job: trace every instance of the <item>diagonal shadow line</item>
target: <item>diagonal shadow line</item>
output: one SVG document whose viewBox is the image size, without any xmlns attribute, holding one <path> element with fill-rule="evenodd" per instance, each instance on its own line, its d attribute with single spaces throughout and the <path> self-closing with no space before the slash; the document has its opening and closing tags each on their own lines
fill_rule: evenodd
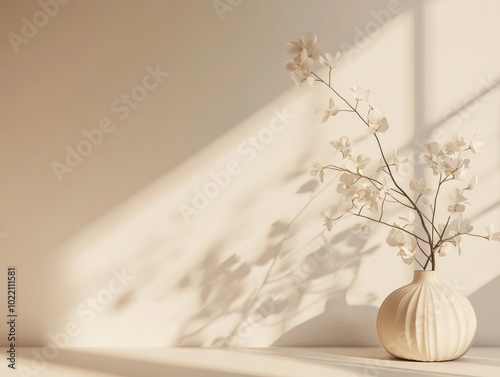
<svg viewBox="0 0 500 377">
<path fill-rule="evenodd" d="M 475 92 L 471 95 L 469 100 L 456 109 L 448 113 L 440 120 L 432 124 L 431 124 L 430 128 L 433 129 L 444 123 L 448 120 L 457 115 L 463 110 L 468 109 L 466 108 L 478 101 L 493 91 L 500 86 L 500 77 L 491 83 L 491 85 L 483 87 L 479 92 Z M 468 98 L 470 97 L 465 97 Z"/>
<path fill-rule="evenodd" d="M 492 211 L 496 210 L 496 208 L 500 206 L 500 200 L 497 201 L 489 205 L 488 206 L 488 207 L 478 212 L 472 216 L 471 215 L 471 220 L 475 220 L 488 213 Z"/>
<path fill-rule="evenodd" d="M 466 96 L 463 98 L 471 98 L 452 111 L 446 114 L 443 118 L 432 123 L 427 127 L 423 127 L 426 131 L 424 136 L 429 137 L 431 131 L 443 124 L 466 109 L 469 106 L 473 104 L 492 92 L 500 86 L 500 77 L 498 77 L 488 86 L 484 86 L 478 93 L 474 92 L 470 97 Z M 420 14 L 421 10 L 417 9 L 415 13 L 416 20 L 415 22 L 416 32 L 419 36 L 420 31 L 423 27 L 423 19 L 419 18 L 423 16 Z M 415 44 L 415 53 L 418 57 L 423 55 L 423 48 L 422 46 L 423 42 L 420 37 Z M 414 140 L 405 144 L 398 149 L 402 150 L 412 150 L 416 141 Z M 423 74 L 422 69 L 417 69 L 415 73 L 415 82 L 422 83 L 422 78 Z M 423 109 L 423 103 L 421 99 L 416 98 L 415 103 L 415 109 L 420 109 L 415 113 L 421 113 Z M 422 97 L 424 91 L 420 83 L 418 90 L 419 94 L 415 97 Z M 362 136 L 354 141 L 359 142 L 365 140 L 369 136 Z M 417 121 L 421 121 L 420 117 Z M 416 5 L 419 7 L 422 5 Z"/>
<path fill-rule="evenodd" d="M 428 130 L 425 134 L 428 138 L 430 135 L 430 131 L 431 131 L 443 124 L 457 115 L 467 108 L 469 106 L 480 100 L 487 95 L 499 87 L 500 87 L 500 77 L 489 86 L 484 87 L 482 90 L 470 97 L 470 100 L 464 103 L 459 107 L 452 111 L 448 113 L 441 119 L 433 123 L 428 127 L 423 128 Z M 411 142 L 408 142 L 398 149 L 403 151 L 408 150 L 414 150 L 415 139 Z M 368 139 L 370 135 L 366 135 L 360 136 L 354 140 L 355 145 L 356 144 L 363 141 Z M 419 106 L 423 106 L 420 103 Z"/>
<path fill-rule="evenodd" d="M 337 178 L 340 174 L 341 173 L 337 173 L 335 177 L 330 180 L 330 181 L 323 185 L 323 187 L 311 197 L 308 201 L 296 214 L 288 223 L 288 227 L 291 227 L 300 216 L 316 199 L 318 197 L 330 186 L 337 180 Z"/>
<path fill-rule="evenodd" d="M 474 92 L 472 96 L 467 96 L 463 98 L 470 98 L 469 100 L 445 115 L 443 118 L 429 125 L 429 127 L 424 128 L 428 130 L 432 130 L 447 122 L 449 120 L 460 113 L 468 107 L 481 99 L 499 87 L 500 87 L 500 77 L 493 81 L 491 85 L 483 87 L 478 93 Z M 360 136 L 354 140 L 354 144 L 357 144 L 369 138 L 369 134 L 365 134 L 367 135 Z M 400 149 L 403 150 L 412 149 L 413 141 L 402 146 Z M 419 102 L 418 106 L 422 106 Z"/>
<path fill-rule="evenodd" d="M 245 374 L 220 370 L 212 370 L 204 368 L 189 367 L 169 364 L 165 364 L 154 361 L 145 361 L 116 356 L 91 353 L 90 352 L 59 349 L 57 357 L 50 361 L 51 363 L 86 370 L 90 370 L 105 373 L 118 374 L 122 377 L 135 377 L 139 376 L 158 377 L 172 376 L 179 377 L 255 377 L 258 375 L 252 374 Z"/>
</svg>

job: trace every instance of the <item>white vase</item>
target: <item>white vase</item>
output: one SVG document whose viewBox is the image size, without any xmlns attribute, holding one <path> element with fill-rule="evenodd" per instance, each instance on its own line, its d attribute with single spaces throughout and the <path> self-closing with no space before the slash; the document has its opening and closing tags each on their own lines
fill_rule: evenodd
<svg viewBox="0 0 500 377">
<path fill-rule="evenodd" d="M 477 324 L 475 313 L 472 306 L 466 297 L 451 287 L 440 282 L 435 271 L 415 271 L 414 279 L 411 283 L 392 292 L 385 300 L 380 307 L 377 320 L 377 330 L 380 341 L 389 354 L 402 359 L 422 361 L 443 361 L 456 359 L 464 355 L 470 347 L 475 335 Z"/>
</svg>

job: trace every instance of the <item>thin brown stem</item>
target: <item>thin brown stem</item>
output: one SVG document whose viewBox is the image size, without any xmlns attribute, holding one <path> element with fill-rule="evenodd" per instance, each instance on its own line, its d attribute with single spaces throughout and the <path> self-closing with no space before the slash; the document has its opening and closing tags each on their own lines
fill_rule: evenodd
<svg viewBox="0 0 500 377">
<path fill-rule="evenodd" d="M 401 194 L 406 198 L 413 208 L 416 211 L 423 229 L 429 241 L 425 241 L 429 246 L 431 250 L 431 256 L 433 252 L 432 238 L 426 225 L 423 215 L 421 211 L 416 204 L 411 198 L 400 186 L 396 180 L 393 174 L 386 157 L 384 152 L 378 135 L 375 132 L 373 135 L 377 143 L 380 153 L 385 164 L 387 168 L 388 173 L 392 181 Z M 323 80 L 315 73 L 311 72 L 315 77 L 321 81 L 333 91 L 338 97 L 344 101 L 347 106 L 357 114 L 357 115 L 368 128 L 371 128 L 369 122 L 363 118 L 363 116 L 359 113 L 355 107 L 354 107 L 341 95 L 328 83 Z M 404 231 L 417 237 L 417 236 L 405 230 Z M 390 225 L 388 226 L 395 227 Z M 388 225 L 387 223 L 384 224 Z M 433 265 L 434 268 L 434 262 Z"/>
<path fill-rule="evenodd" d="M 364 218 L 373 222 L 379 223 L 387 226 L 391 228 L 397 229 L 406 233 L 425 243 L 428 243 L 428 241 L 422 238 L 407 230 L 396 225 L 392 225 L 386 222 L 382 221 L 378 221 L 378 220 L 362 214 L 358 213 L 351 212 L 354 216 L 358 216 L 359 217 Z"/>
<path fill-rule="evenodd" d="M 420 250 L 426 257 L 426 258 L 430 257 L 428 255 L 423 249 L 420 244 L 418 239 L 416 237 L 417 245 L 417 246 Z"/>
<path fill-rule="evenodd" d="M 388 193 L 384 193 L 384 198 L 381 205 L 381 210 L 380 214 L 379 221 L 381 221 L 384 213 L 384 205 L 386 200 L 387 194 Z"/>
<path fill-rule="evenodd" d="M 424 269 L 424 267 L 416 257 L 414 257 L 414 260 L 419 264 L 422 269 Z"/>
</svg>

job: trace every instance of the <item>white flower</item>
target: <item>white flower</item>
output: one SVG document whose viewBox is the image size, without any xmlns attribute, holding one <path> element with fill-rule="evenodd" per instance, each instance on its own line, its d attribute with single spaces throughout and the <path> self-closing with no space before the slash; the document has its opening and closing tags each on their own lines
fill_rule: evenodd
<svg viewBox="0 0 500 377">
<path fill-rule="evenodd" d="M 387 131 L 389 127 L 388 124 L 387 120 L 385 116 L 382 111 L 378 108 L 374 108 L 374 109 L 370 111 L 368 118 L 370 126 L 370 127 L 374 133 L 380 132 L 382 133 Z"/>
<path fill-rule="evenodd" d="M 310 175 L 319 177 L 320 181 L 323 182 L 324 175 L 324 171 L 325 167 L 322 166 L 319 162 L 315 162 L 312 166 L 312 167 L 310 171 Z"/>
<path fill-rule="evenodd" d="M 357 101 L 367 100 L 370 94 L 370 90 L 364 90 L 364 89 L 360 87 L 355 86 L 351 88 L 351 90 L 353 93 L 354 99 Z"/>
<path fill-rule="evenodd" d="M 450 223 L 450 229 L 457 234 L 467 234 L 473 231 L 473 226 L 471 225 L 469 220 L 465 219 L 463 219 L 461 214 L 457 216 L 457 218 Z"/>
<path fill-rule="evenodd" d="M 324 220 L 323 226 L 325 226 L 328 231 L 332 231 L 333 219 L 324 214 L 322 215 Z"/>
<path fill-rule="evenodd" d="M 461 245 L 460 247 L 461 242 L 461 238 L 460 236 L 456 236 L 451 240 L 447 241 L 441 245 L 437 251 L 439 254 L 439 256 L 443 257 L 447 255 L 447 250 L 451 247 L 453 247 L 458 254 L 460 256 L 462 252 Z"/>
<path fill-rule="evenodd" d="M 397 152 L 395 149 L 394 154 L 394 165 L 397 171 L 399 172 L 399 170 L 404 164 L 408 163 L 408 158 L 402 158 L 398 156 L 397 157 Z"/>
<path fill-rule="evenodd" d="M 472 232 L 473 228 L 469 220 L 463 219 L 461 213 L 457 218 L 450 223 L 443 235 L 443 239 L 452 238 L 445 242 L 442 246 L 444 249 L 450 246 L 454 246 L 459 256 L 462 251 L 460 246 L 461 240 L 460 234 L 467 234 Z M 440 223 L 439 227 L 441 232 L 443 231 L 444 225 Z M 439 250 L 442 251 L 443 255 L 446 255 L 444 250 Z"/>
<path fill-rule="evenodd" d="M 436 251 L 440 257 L 442 257 L 446 256 L 446 244 L 442 244 L 444 245 L 441 245 L 437 251 Z"/>
<path fill-rule="evenodd" d="M 358 190 L 356 194 L 358 201 L 364 204 L 369 206 L 369 210 L 373 213 L 378 212 L 378 202 L 380 198 L 380 191 L 371 185 L 363 185 L 363 187 Z"/>
<path fill-rule="evenodd" d="M 358 223 L 351 229 L 351 233 L 354 234 L 360 238 L 365 240 L 370 236 L 371 232 L 371 230 L 368 225 L 364 224 Z"/>
<path fill-rule="evenodd" d="M 362 170 L 367 167 L 367 165 L 371 162 L 371 158 L 369 157 L 367 157 L 362 154 L 361 154 L 356 157 L 355 164 L 356 170 L 361 173 L 362 173 Z"/>
<path fill-rule="evenodd" d="M 392 229 L 391 229 L 387 238 L 386 239 L 387 244 L 391 247 L 399 247 L 405 243 L 405 238 L 403 232 L 400 230 L 394 228 Z"/>
<path fill-rule="evenodd" d="M 306 81 L 312 86 L 314 82 L 314 78 L 310 74 L 310 68 L 313 62 L 313 61 L 308 55 L 306 50 L 302 50 L 291 60 L 285 61 L 285 70 L 290 73 L 293 80 L 298 87 L 302 82 Z"/>
<path fill-rule="evenodd" d="M 435 191 L 431 189 L 426 187 L 426 183 L 424 179 L 423 178 L 419 180 L 413 179 L 410 180 L 409 188 L 411 189 L 411 190 L 419 195 L 424 203 L 429 203 L 427 196 L 433 195 Z"/>
<path fill-rule="evenodd" d="M 333 222 L 341 218 L 347 211 L 341 208 L 336 206 L 332 206 L 331 208 L 330 206 L 330 211 L 327 213 L 324 212 L 320 215 L 323 219 L 323 226 L 327 229 L 325 230 L 331 231 L 333 226 Z M 342 215 L 335 218 L 335 214 L 336 215 L 341 212 L 345 212 Z"/>
<path fill-rule="evenodd" d="M 403 221 L 405 222 L 405 226 L 407 226 L 411 228 L 413 228 L 415 224 L 415 214 L 413 211 L 409 211 L 407 215 L 405 216 L 399 216 L 398 218 Z"/>
<path fill-rule="evenodd" d="M 346 214 L 350 212 L 354 207 L 353 202 L 352 200 L 347 200 L 345 201 L 340 201 L 340 202 L 337 207 L 337 212 L 340 213 Z M 355 188 L 355 186 L 352 187 Z"/>
<path fill-rule="evenodd" d="M 357 182 L 358 178 L 356 175 L 345 172 L 345 173 L 341 174 L 339 178 L 339 182 L 337 186 L 337 192 L 342 194 L 348 199 L 354 197 L 358 189 L 356 185 L 354 184 Z"/>
<path fill-rule="evenodd" d="M 454 246 L 459 256 L 461 255 L 462 251 L 460 246 L 461 242 L 461 237 L 459 236 L 455 236 L 452 240 L 448 241 L 448 243 Z"/>
<path fill-rule="evenodd" d="M 328 107 L 324 107 L 316 109 L 316 113 L 321 113 L 323 116 L 321 120 L 321 123 L 325 123 L 329 118 L 331 116 L 335 116 L 341 109 L 337 106 L 335 105 L 334 100 L 330 98 Z"/>
<path fill-rule="evenodd" d="M 417 243 L 414 237 L 405 233 L 398 229 L 393 228 L 389 233 L 388 237 L 386 239 L 387 244 L 391 247 L 398 247 L 399 251 L 397 255 L 401 256 L 402 259 L 405 263 L 410 264 L 413 262 L 415 252 L 416 252 Z"/>
<path fill-rule="evenodd" d="M 474 143 L 473 138 L 469 144 L 468 149 L 469 149 L 475 154 L 484 147 L 484 143 L 480 141 L 475 141 Z"/>
<path fill-rule="evenodd" d="M 306 51 L 307 55 L 316 61 L 320 55 L 321 51 L 319 49 L 316 45 L 317 40 L 317 36 L 310 32 L 306 36 L 306 38 L 299 38 L 299 40 L 290 42 L 287 45 L 287 49 L 288 53 L 292 55 L 296 55 L 302 52 L 302 51 Z"/>
<path fill-rule="evenodd" d="M 302 51 L 302 52 L 297 55 L 294 59 L 286 61 L 285 64 L 285 70 L 290 73 L 292 73 L 296 71 L 307 71 L 311 66 L 313 62 L 313 60 L 309 57 L 308 56 L 305 50 Z"/>
<path fill-rule="evenodd" d="M 297 70 L 291 74 L 292 79 L 295 83 L 296 87 L 299 87 L 303 82 L 307 82 L 311 87 L 313 86 L 315 81 L 314 77 L 310 76 L 309 72 L 304 70 Z"/>
<path fill-rule="evenodd" d="M 452 205 L 448 206 L 448 211 L 452 213 L 461 213 L 465 211 L 465 204 L 470 204 L 467 202 L 467 198 L 463 195 L 463 191 L 457 188 L 455 188 L 450 192 L 449 196 L 453 203 Z"/>
<path fill-rule="evenodd" d="M 469 166 L 470 160 L 460 158 L 461 153 L 468 149 L 468 148 L 463 138 L 455 133 L 450 140 L 443 145 L 437 142 L 433 141 L 426 144 L 427 151 L 423 153 L 419 156 L 420 161 L 426 164 L 432 169 L 434 174 L 437 175 L 443 173 L 450 175 L 455 179 L 460 179 L 465 173 Z"/>
<path fill-rule="evenodd" d="M 331 141 L 330 143 L 335 149 L 339 150 L 342 154 L 344 159 L 350 157 L 351 155 L 352 150 L 351 149 L 352 143 L 351 139 L 345 136 L 342 136 L 339 141 Z"/>
<path fill-rule="evenodd" d="M 461 238 L 460 236 L 456 236 L 451 242 L 452 245 L 454 245 L 459 256 L 461 255 L 462 251 L 461 247 L 460 246 L 461 242 Z"/>
<path fill-rule="evenodd" d="M 392 181 L 386 177 L 382 177 L 381 182 L 380 181 L 381 185 L 377 188 L 379 189 L 381 194 L 385 193 L 389 193 L 389 192 L 392 188 Z"/>
<path fill-rule="evenodd" d="M 305 49 L 307 54 L 306 45 L 308 43 L 307 36 L 304 40 L 304 38 L 299 38 L 298 41 L 294 41 L 287 43 L 287 52 L 291 55 L 296 55 L 300 54 Z M 314 36 L 314 40 L 310 42 L 315 43 L 317 40 L 317 36 Z"/>
<path fill-rule="evenodd" d="M 399 249 L 398 256 L 401 256 L 402 260 L 407 264 L 409 264 L 413 263 L 415 252 L 416 254 L 416 245 L 417 247 L 416 241 L 412 242 L 406 246 Z"/>
<path fill-rule="evenodd" d="M 429 162 L 435 159 L 435 157 L 442 153 L 442 148 L 440 144 L 434 141 L 430 141 L 426 145 L 427 152 L 422 153 L 420 157 L 421 157 L 422 162 Z"/>
<path fill-rule="evenodd" d="M 434 174 L 437 175 L 442 172 L 442 165 L 437 161 L 444 157 L 443 147 L 438 143 L 434 141 L 430 141 L 426 145 L 427 152 L 422 153 L 419 157 L 420 162 L 428 165 L 432 169 Z"/>
<path fill-rule="evenodd" d="M 341 57 L 341 53 L 337 52 L 335 56 L 333 58 L 331 54 L 325 52 L 324 56 L 319 55 L 319 60 L 320 64 L 331 69 L 335 68 L 338 64 L 339 61 Z"/>
<path fill-rule="evenodd" d="M 417 181 L 416 179 L 411 179 L 410 182 L 409 186 L 411 190 L 420 195 L 425 196 L 432 195 L 435 191 L 431 189 L 426 187 L 426 183 L 424 179 L 423 178 Z"/>
<path fill-rule="evenodd" d="M 302 70 L 297 70 L 291 74 L 292 79 L 295 83 L 296 87 L 299 87 L 303 82 L 307 82 L 311 87 L 314 85 L 315 79 L 311 76 L 310 76 L 308 71 Z"/>
<path fill-rule="evenodd" d="M 477 175 L 473 175 L 473 176 L 469 182 L 468 186 L 463 190 L 470 190 L 474 189 L 474 188 L 478 182 L 478 177 Z"/>
<path fill-rule="evenodd" d="M 466 169 L 468 169 L 470 161 L 469 159 L 461 159 L 457 157 L 450 157 L 446 156 L 441 162 L 442 170 L 448 174 L 452 175 L 456 179 L 461 178 L 465 173 Z"/>
<path fill-rule="evenodd" d="M 465 150 L 466 146 L 466 144 L 463 138 L 456 133 L 452 135 L 452 139 L 447 143 L 445 144 L 444 148 L 444 152 L 449 155 L 461 152 L 461 151 Z"/>
<path fill-rule="evenodd" d="M 494 225 L 490 223 L 486 229 L 487 231 L 487 236 L 488 240 L 496 241 L 500 241 L 500 232 L 495 232 Z"/>
</svg>

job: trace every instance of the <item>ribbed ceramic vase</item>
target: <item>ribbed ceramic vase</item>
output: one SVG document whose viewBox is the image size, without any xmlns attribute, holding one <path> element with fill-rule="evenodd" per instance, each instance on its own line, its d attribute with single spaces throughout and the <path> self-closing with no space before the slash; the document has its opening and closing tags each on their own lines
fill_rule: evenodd
<svg viewBox="0 0 500 377">
<path fill-rule="evenodd" d="M 380 307 L 377 320 L 377 330 L 380 341 L 389 354 L 402 359 L 422 361 L 445 361 L 460 358 L 469 350 L 475 335 L 477 324 L 475 313 L 471 304 L 465 296 L 451 287 L 442 283 L 438 279 L 435 271 L 414 271 L 414 279 L 411 283 L 392 292 L 385 300 Z"/>
</svg>

